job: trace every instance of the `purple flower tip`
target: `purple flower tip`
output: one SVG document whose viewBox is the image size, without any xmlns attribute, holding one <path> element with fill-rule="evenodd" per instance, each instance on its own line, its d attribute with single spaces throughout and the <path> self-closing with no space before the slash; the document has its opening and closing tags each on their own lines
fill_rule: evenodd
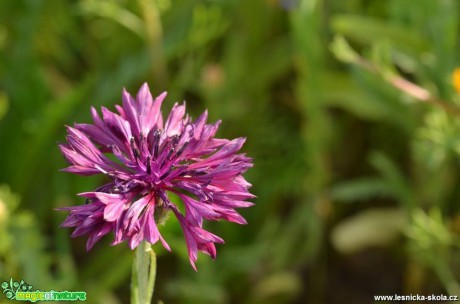
<svg viewBox="0 0 460 304">
<path fill-rule="evenodd" d="M 86 205 L 59 208 L 71 212 L 61 226 L 66 227 L 75 227 L 71 237 L 88 235 L 87 250 L 110 231 L 114 234 L 113 245 L 126 241 L 132 250 L 143 240 L 153 244 L 160 240 L 166 249 L 171 250 L 157 228 L 170 210 L 176 216 L 184 232 L 190 261 L 194 269 L 198 250 L 206 253 L 214 259 L 216 255 L 215 243 L 224 243 L 223 239 L 203 229 L 203 219 L 212 220 L 222 219 L 245 225 L 247 221 L 234 209 L 253 206 L 245 200 L 256 197 L 247 190 L 252 186 L 241 176 L 252 164 L 252 159 L 238 153 L 245 141 L 244 137 L 231 140 L 215 138 L 219 123 L 207 124 L 207 111 L 194 121 L 185 113 L 185 105 L 175 104 L 165 122 L 161 113 L 161 106 L 166 96 L 166 91 L 153 100 L 147 84 L 143 84 L 135 99 L 124 89 L 122 95 L 122 106 L 116 106 L 117 114 L 102 106 L 100 117 L 95 108 L 90 108 L 94 124 L 77 124 L 67 127 L 67 143 L 58 146 L 70 166 L 62 170 L 82 175 L 103 174 L 110 178 L 110 182 L 93 191 L 78 194 L 86 199 Z M 185 211 L 183 215 L 167 194 L 174 194 L 183 202 Z M 115 157 L 109 158 L 110 152 Z"/>
</svg>

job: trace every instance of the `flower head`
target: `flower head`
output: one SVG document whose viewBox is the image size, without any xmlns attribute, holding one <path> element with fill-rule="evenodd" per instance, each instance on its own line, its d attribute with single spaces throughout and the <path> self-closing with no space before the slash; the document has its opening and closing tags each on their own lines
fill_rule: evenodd
<svg viewBox="0 0 460 304">
<path fill-rule="evenodd" d="M 190 261 L 194 269 L 198 250 L 216 258 L 216 249 L 214 243 L 224 243 L 223 239 L 203 229 L 203 219 L 212 220 L 222 219 L 241 224 L 246 224 L 245 220 L 235 209 L 254 205 L 246 200 L 255 197 L 247 191 L 251 185 L 241 175 L 252 166 L 251 159 L 238 152 L 246 139 L 242 138 L 231 140 L 215 138 L 220 121 L 207 125 L 207 111 L 194 121 L 185 113 L 185 105 L 175 104 L 165 122 L 160 109 L 166 92 L 153 99 L 148 87 L 145 83 L 134 98 L 124 90 L 122 96 L 122 106 L 116 106 L 117 114 L 102 106 L 102 119 L 95 108 L 91 108 L 94 124 L 77 124 L 68 128 L 67 142 L 59 146 L 70 166 L 62 170 L 82 175 L 105 174 L 111 181 L 91 192 L 80 193 L 86 200 L 87 204 L 63 208 L 70 213 L 63 223 L 62 227 L 75 227 L 72 237 L 88 235 L 87 251 L 105 235 L 113 231 L 114 237 L 113 245 L 126 241 L 133 250 L 143 239 L 153 244 L 160 240 L 166 250 L 170 248 L 159 232 L 157 225 L 169 210 L 176 216 L 184 232 Z M 185 214 L 170 200 L 171 193 L 183 202 Z M 114 154 L 110 159 L 106 154 Z"/>
</svg>

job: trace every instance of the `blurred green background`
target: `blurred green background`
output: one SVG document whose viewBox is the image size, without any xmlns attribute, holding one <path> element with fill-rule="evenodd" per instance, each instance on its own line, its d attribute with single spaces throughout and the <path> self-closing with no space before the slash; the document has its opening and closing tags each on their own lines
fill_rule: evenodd
<svg viewBox="0 0 460 304">
<path fill-rule="evenodd" d="M 159 257 L 155 299 L 170 303 L 373 303 L 375 294 L 460 294 L 460 203 L 460 97 L 452 81 L 452 73 L 460 63 L 460 10 L 458 1 L 408 0 L 258 0 L 243 1 L 231 0 L 74 0 L 0 0 L 0 279 L 21 279 L 41 290 L 87 290 L 88 303 L 128 303 L 132 253 L 125 244 L 110 247 L 111 236 L 106 237 L 89 252 L 85 252 L 85 238 L 70 239 L 71 230 L 58 228 L 66 214 L 53 208 L 84 203 L 75 193 L 92 190 L 102 183 L 101 177 L 86 178 L 58 171 L 66 165 L 55 144 L 65 140 L 65 124 L 90 121 L 90 105 L 111 107 L 120 102 L 123 86 L 134 95 L 143 82 L 148 82 L 154 96 L 167 89 L 166 113 L 175 101 L 187 100 L 188 111 L 195 117 L 208 108 L 211 121 L 223 119 L 219 137 L 248 137 L 244 150 L 256 163 L 246 176 L 253 185 L 256 206 L 242 211 L 249 223 L 246 227 L 224 222 L 206 224 L 207 228 L 227 241 L 219 247 L 216 261 L 200 254 L 197 273 L 190 267 L 181 230 L 174 218 L 160 229 L 174 251 L 169 254 L 159 244 L 154 247 Z"/>
</svg>

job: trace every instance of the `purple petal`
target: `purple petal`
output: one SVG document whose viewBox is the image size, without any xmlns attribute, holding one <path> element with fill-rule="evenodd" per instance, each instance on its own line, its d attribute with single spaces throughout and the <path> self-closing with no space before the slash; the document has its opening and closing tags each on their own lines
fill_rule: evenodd
<svg viewBox="0 0 460 304">
<path fill-rule="evenodd" d="M 110 111 L 107 108 L 103 107 L 102 108 L 103 119 L 105 124 L 114 136 L 122 142 L 128 143 L 132 135 L 130 124 L 120 116 Z"/>
<path fill-rule="evenodd" d="M 179 105 L 176 103 L 173 107 L 167 120 L 165 126 L 165 134 L 170 137 L 174 135 L 177 135 L 181 133 L 183 126 L 183 121 L 182 119 L 185 114 L 185 104 L 183 105 Z"/>
<path fill-rule="evenodd" d="M 101 192 L 85 192 L 83 193 L 79 193 L 78 195 L 83 197 L 90 198 L 95 198 L 99 201 L 106 205 L 112 204 L 112 203 L 120 201 L 125 201 L 125 197 L 124 196 L 120 194 L 116 194 Z"/>
<path fill-rule="evenodd" d="M 111 225 L 107 223 L 100 228 L 88 238 L 86 246 L 86 250 L 89 251 L 93 247 L 95 243 L 101 239 L 101 238 L 112 230 L 112 225 Z"/>
<path fill-rule="evenodd" d="M 104 212 L 104 219 L 109 222 L 113 222 L 117 220 L 120 216 L 123 211 L 125 206 L 125 202 L 122 200 L 118 201 L 115 201 L 110 203 L 105 207 Z"/>
<path fill-rule="evenodd" d="M 163 101 L 167 94 L 168 93 L 164 92 L 157 97 L 154 102 L 152 99 L 152 96 L 146 83 L 144 83 L 138 93 L 136 99 L 138 105 L 137 112 L 139 118 L 139 122 L 140 132 L 146 136 L 154 126 L 160 127 L 158 124 L 159 118 L 161 114 L 160 109 Z"/>
<path fill-rule="evenodd" d="M 132 131 L 137 137 L 140 133 L 140 126 L 138 116 L 137 114 L 138 112 L 135 106 L 136 102 L 130 94 L 124 89 L 123 88 L 122 98 L 123 108 L 125 115 L 125 117 L 130 124 L 132 129 Z"/>
<path fill-rule="evenodd" d="M 142 197 L 133 203 L 131 205 L 127 211 L 123 224 L 124 229 L 131 230 L 132 230 L 139 220 L 139 217 L 144 208 L 146 208 L 151 200 L 155 198 L 151 195 L 146 195 L 148 196 Z"/>
</svg>

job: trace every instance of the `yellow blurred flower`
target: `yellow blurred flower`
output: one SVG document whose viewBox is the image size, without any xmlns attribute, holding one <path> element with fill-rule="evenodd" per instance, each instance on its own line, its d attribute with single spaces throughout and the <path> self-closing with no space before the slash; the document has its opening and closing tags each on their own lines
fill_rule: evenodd
<svg viewBox="0 0 460 304">
<path fill-rule="evenodd" d="M 452 74 L 452 84 L 457 93 L 460 93 L 460 67 L 459 67 L 455 69 Z"/>
<path fill-rule="evenodd" d="M 8 212 L 8 211 L 4 202 L 0 199 L 0 225 L 1 225 L 7 220 Z"/>
</svg>

